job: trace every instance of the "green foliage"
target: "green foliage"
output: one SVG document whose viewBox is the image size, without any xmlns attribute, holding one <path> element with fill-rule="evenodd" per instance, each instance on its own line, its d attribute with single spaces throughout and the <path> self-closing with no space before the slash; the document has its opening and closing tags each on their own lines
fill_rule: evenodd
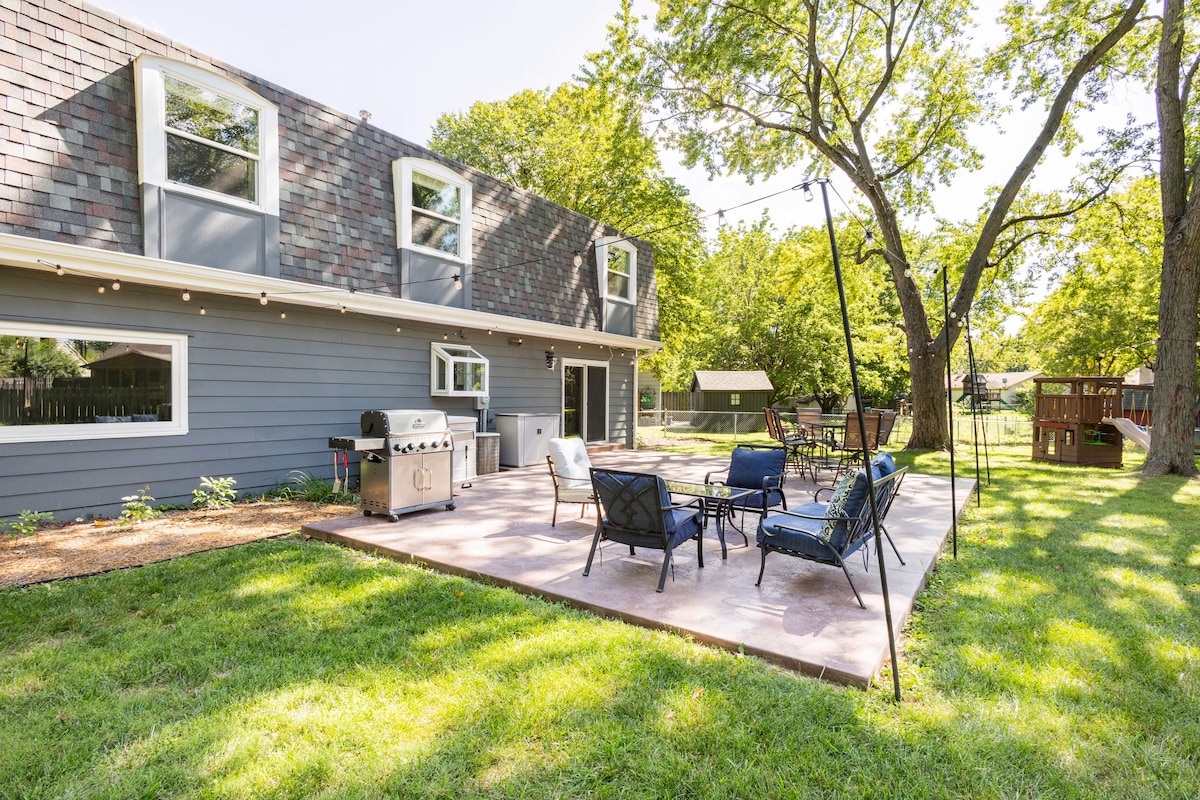
<svg viewBox="0 0 1200 800">
<path fill-rule="evenodd" d="M 233 477 L 202 477 L 199 488 L 193 490 L 192 506 L 204 508 L 217 508 L 231 506 L 236 498 L 236 490 L 232 488 L 237 483 Z"/>
<path fill-rule="evenodd" d="M 592 83 L 567 83 L 548 91 L 523 91 L 501 102 L 473 104 L 467 112 L 442 114 L 438 119 L 428 145 L 435 151 L 464 162 L 606 224 L 626 235 L 645 239 L 653 245 L 661 337 L 668 345 L 694 331 L 696 308 L 687 289 L 695 283 L 695 267 L 701 249 L 700 226 L 685 189 L 665 174 L 653 139 L 641 131 L 641 107 L 620 88 Z M 664 358 L 650 357 L 648 367 L 664 370 Z"/>
<path fill-rule="evenodd" d="M 280 487 L 273 493 L 282 498 L 294 500 L 299 499 L 319 503 L 349 504 L 357 501 L 358 497 L 354 493 L 343 490 L 335 491 L 331 483 L 309 472 L 300 470 L 294 470 L 289 473 L 286 485 Z"/>
<path fill-rule="evenodd" d="M 776 233 L 765 213 L 757 224 L 723 228 L 698 268 L 698 281 L 685 289 L 696 310 L 689 335 L 669 344 L 666 352 L 682 370 L 671 376 L 674 389 L 685 389 L 695 369 L 760 369 L 767 372 L 780 397 L 816 396 L 827 409 L 839 406 L 850 393 L 851 386 L 838 298 L 826 231 L 820 227 Z M 899 316 L 894 293 L 885 275 L 868 267 L 847 272 L 844 276 L 863 396 L 890 397 L 907 386 L 902 331 L 894 324 Z M 843 228 L 838 235 L 848 239 L 852 234 Z"/>
<path fill-rule="evenodd" d="M 863 256 L 880 255 L 890 269 L 902 313 L 914 396 L 914 446 L 944 447 L 946 432 L 935 397 L 946 391 L 940 374 L 959 331 L 956 323 L 942 336 L 930 322 L 941 318 L 928 286 L 909 278 L 911 234 L 902 223 L 930 210 L 931 190 L 983 161 L 967 136 L 972 126 L 996 122 L 995 79 L 1008 83 L 1023 104 L 1047 103 L 1045 119 L 1019 146 L 1027 150 L 1002 189 L 989 189 L 982 215 L 950 291 L 958 320 L 970 311 L 985 270 L 1021 251 L 1030 221 L 1072 210 L 1021 195 L 1022 187 L 1061 129 L 1061 144 L 1071 147 L 1070 112 L 1103 98 L 1110 66 L 1120 62 L 1112 47 L 1137 23 L 1145 0 L 1085 0 L 1076 4 L 1015 2 L 1005 5 L 1013 49 L 989 59 L 985 49 L 970 41 L 971 2 L 892 2 L 883 10 L 860 0 L 842 3 L 762 2 L 724 4 L 663 0 L 652 32 L 644 31 L 625 0 L 621 23 L 612 27 L 609 53 L 596 57 L 598 73 L 608 71 L 639 87 L 666 125 L 667 140 L 685 153 L 688 164 L 703 164 L 713 173 L 731 171 L 752 177 L 773 175 L 800 164 L 813 176 L 842 171 L 871 207 L 881 243 L 865 249 Z"/>
<path fill-rule="evenodd" d="M 1057 287 L 1035 308 L 1022 332 L 1031 350 L 1039 355 L 1039 369 L 1058 375 L 1121 375 L 1139 366 L 1155 367 L 1159 278 L 1162 256 L 1162 222 L 1157 180 L 1146 178 L 1131 184 L 1108 199 L 1076 214 L 1065 232 L 1075 246 L 1061 251 L 1057 264 L 1063 275 Z"/>
<path fill-rule="evenodd" d="M 4 525 L 7 533 L 18 537 L 31 535 L 36 533 L 41 523 L 53 520 L 53 515 L 48 512 L 37 512 L 30 510 L 22 510 L 18 515 L 18 520 L 0 524 Z"/>
<path fill-rule="evenodd" d="M 119 524 L 125 525 L 157 518 L 163 516 L 161 512 L 154 508 L 151 504 L 155 501 L 154 497 L 149 495 L 149 487 L 145 486 L 136 494 L 123 497 L 122 512 L 119 518 Z"/>
<path fill-rule="evenodd" d="M 68 351 L 60 347 L 58 340 L 51 338 L 38 338 L 30 336 L 0 336 L 0 377 L 36 377 L 41 378 L 74 377 L 79 375 L 79 364 Z"/>
</svg>

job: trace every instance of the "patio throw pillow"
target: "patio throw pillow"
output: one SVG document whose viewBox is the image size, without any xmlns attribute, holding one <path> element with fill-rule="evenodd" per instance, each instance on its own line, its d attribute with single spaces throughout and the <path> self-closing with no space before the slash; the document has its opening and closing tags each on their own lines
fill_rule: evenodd
<svg viewBox="0 0 1200 800">
<path fill-rule="evenodd" d="M 555 470 L 562 480 L 563 489 L 591 489 L 590 461 L 583 440 L 579 438 L 552 438 L 549 443 L 549 452 L 555 466 Z"/>
<path fill-rule="evenodd" d="M 840 550 L 846 543 L 848 520 L 859 515 L 867 495 L 867 482 L 865 472 L 860 469 L 843 477 L 826 507 L 826 520 L 819 535 L 833 547 Z"/>
<path fill-rule="evenodd" d="M 884 478 L 896 471 L 896 466 L 893 457 L 888 453 L 882 452 L 877 454 L 872 458 L 870 463 L 872 468 L 877 472 L 880 478 Z"/>
</svg>

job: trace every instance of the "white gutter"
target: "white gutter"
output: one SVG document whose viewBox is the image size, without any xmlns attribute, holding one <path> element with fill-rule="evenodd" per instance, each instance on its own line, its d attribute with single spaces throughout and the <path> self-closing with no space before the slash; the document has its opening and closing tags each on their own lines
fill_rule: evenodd
<svg viewBox="0 0 1200 800">
<path fill-rule="evenodd" d="M 633 350 L 658 350 L 663 346 L 661 342 L 509 316 L 430 304 L 361 291 L 354 291 L 164 260 L 33 238 L 0 233 L 0 263 L 19 268 L 54 273 L 59 266 L 68 274 L 154 286 L 239 297 L 257 301 L 265 291 L 269 301 L 330 310 L 334 312 L 349 311 L 394 320 L 428 323 Z"/>
</svg>

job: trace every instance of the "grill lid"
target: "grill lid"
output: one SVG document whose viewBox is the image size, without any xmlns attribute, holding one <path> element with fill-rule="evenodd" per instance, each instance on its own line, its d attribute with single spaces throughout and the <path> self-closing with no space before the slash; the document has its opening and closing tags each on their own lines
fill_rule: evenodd
<svg viewBox="0 0 1200 800">
<path fill-rule="evenodd" d="M 450 431 L 445 412 L 438 410 L 425 410 L 395 409 L 393 410 L 375 410 L 363 412 L 360 421 L 362 435 L 373 437 L 407 435 L 413 434 L 442 435 Z"/>
</svg>

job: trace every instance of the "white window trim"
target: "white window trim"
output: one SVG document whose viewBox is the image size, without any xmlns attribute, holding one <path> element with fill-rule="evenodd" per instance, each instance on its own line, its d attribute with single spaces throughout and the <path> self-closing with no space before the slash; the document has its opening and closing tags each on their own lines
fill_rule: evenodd
<svg viewBox="0 0 1200 800">
<path fill-rule="evenodd" d="M 452 353 L 441 343 L 431 341 L 430 380 L 430 396 L 471 397 L 489 397 L 490 361 L 468 345 L 451 345 L 456 349 L 470 349 L 476 356 L 468 356 Z M 483 378 L 481 390 L 454 390 L 453 385 L 453 368 L 455 363 L 483 364 Z M 437 387 L 437 368 L 439 360 L 446 364 L 447 386 L 444 390 Z"/>
<path fill-rule="evenodd" d="M 134 67 L 138 125 L 139 182 L 163 187 L 166 191 L 274 216 L 279 216 L 278 110 L 273 104 L 239 84 L 215 72 L 180 62 L 141 54 L 136 60 Z M 253 202 L 199 187 L 168 181 L 165 121 L 166 100 L 165 96 L 164 73 L 255 109 L 259 115 L 259 152 L 257 160 L 257 200 Z M 225 149 L 218 143 L 209 143 L 218 149 Z"/>
<path fill-rule="evenodd" d="M 616 237 L 601 237 L 596 244 L 596 260 L 601 298 L 613 302 L 623 303 L 629 305 L 636 305 L 637 291 L 637 249 L 627 241 Z M 629 298 L 608 294 L 608 251 L 609 247 L 626 252 L 629 256 L 630 269 L 629 280 Z"/>
<path fill-rule="evenodd" d="M 84 339 L 102 341 L 124 340 L 170 346 L 172 370 L 171 385 L 172 420 L 151 422 L 84 423 L 45 425 L 0 426 L 0 443 L 87 440 L 184 435 L 188 433 L 187 362 L 187 336 L 182 334 L 170 334 L 103 328 L 0 321 L 0 335 L 33 335 L 42 338 L 71 339 Z"/>
<path fill-rule="evenodd" d="M 402 249 L 408 249 L 469 266 L 472 259 L 472 187 L 470 181 L 452 170 L 435 162 L 418 158 L 406 157 L 397 159 L 393 163 L 393 177 L 395 192 L 396 213 L 398 221 L 398 246 Z M 426 247 L 412 241 L 412 199 L 411 184 L 414 171 L 459 187 L 461 218 L 459 222 L 459 240 L 460 252 L 457 256 L 439 249 Z"/>
</svg>

